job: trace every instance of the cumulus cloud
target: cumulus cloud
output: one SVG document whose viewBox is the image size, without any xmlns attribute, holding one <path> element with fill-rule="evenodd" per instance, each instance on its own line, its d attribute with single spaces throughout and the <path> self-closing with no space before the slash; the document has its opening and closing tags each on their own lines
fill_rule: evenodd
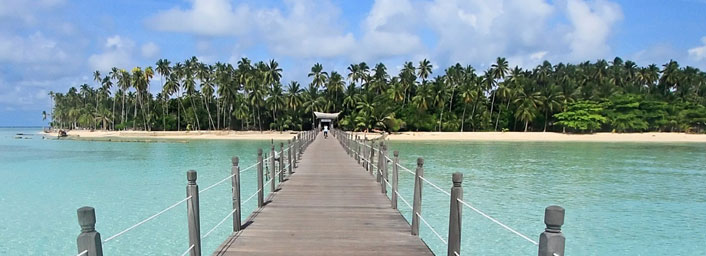
<svg viewBox="0 0 706 256">
<path fill-rule="evenodd" d="M 59 46 L 56 40 L 46 37 L 40 32 L 35 32 L 27 37 L 23 37 L 15 35 L 9 35 L 4 39 L 0 41 L 0 62 L 30 63 L 47 62 L 55 63 L 58 62 L 65 61 L 68 57 L 67 53 Z"/>
<path fill-rule="evenodd" d="M 135 46 L 134 41 L 114 34 L 114 36 L 107 38 L 104 47 L 104 51 L 101 53 L 91 55 L 88 60 L 90 67 L 95 70 L 104 71 L 110 70 L 113 67 L 119 67 L 126 68 L 134 64 L 132 61 L 132 56 Z"/>
<path fill-rule="evenodd" d="M 587 2 L 579 0 L 567 0 L 567 14 L 574 28 L 567 36 L 572 51 L 571 56 L 575 60 L 582 60 L 594 58 L 598 56 L 601 57 L 610 53 L 610 48 L 606 42 L 612 31 L 613 25 L 622 18 L 622 13 L 621 9 L 616 3 L 600 0 L 593 2 Z"/>
<path fill-rule="evenodd" d="M 696 61 L 701 61 L 706 59 L 706 36 L 701 38 L 702 45 L 689 49 L 688 52 L 690 58 Z"/>
<path fill-rule="evenodd" d="M 156 43 L 152 42 L 144 43 L 141 47 L 141 53 L 143 57 L 148 58 L 152 58 L 156 57 L 159 53 L 160 52 L 160 48 Z"/>
</svg>

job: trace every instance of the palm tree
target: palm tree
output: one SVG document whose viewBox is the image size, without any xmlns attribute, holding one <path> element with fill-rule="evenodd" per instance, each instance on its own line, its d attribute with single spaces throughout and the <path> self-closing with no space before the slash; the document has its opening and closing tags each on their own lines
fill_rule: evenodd
<svg viewBox="0 0 706 256">
<path fill-rule="evenodd" d="M 428 59 L 422 59 L 424 60 L 420 61 L 417 74 L 422 80 L 422 84 L 426 84 L 426 79 L 432 74 L 432 70 L 433 66 Z"/>
<path fill-rule="evenodd" d="M 527 132 L 529 122 L 534 119 L 537 111 L 542 102 L 541 96 L 539 92 L 529 93 L 523 90 L 518 93 L 518 97 L 514 101 L 514 103 L 519 105 L 515 113 L 515 117 L 525 122 L 524 132 Z"/>
<path fill-rule="evenodd" d="M 338 110 L 339 100 L 339 95 L 343 92 L 345 84 L 343 80 L 343 76 L 338 73 L 339 72 L 333 71 L 332 71 L 326 87 L 327 94 L 332 98 L 334 99 L 334 103 L 333 112 L 335 112 Z"/>
<path fill-rule="evenodd" d="M 323 66 L 319 63 L 317 63 L 312 66 L 311 71 L 308 75 L 308 77 L 312 77 L 312 86 L 313 84 L 316 89 L 323 87 L 326 83 L 328 77 L 328 73 L 324 71 L 323 70 Z"/>
</svg>

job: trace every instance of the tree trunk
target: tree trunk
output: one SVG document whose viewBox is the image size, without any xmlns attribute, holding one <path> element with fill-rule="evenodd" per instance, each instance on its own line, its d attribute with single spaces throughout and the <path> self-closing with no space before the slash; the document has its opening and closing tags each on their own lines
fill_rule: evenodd
<svg viewBox="0 0 706 256">
<path fill-rule="evenodd" d="M 502 107 L 501 109 L 502 105 L 501 104 L 498 110 L 499 110 L 499 111 L 497 116 L 494 130 L 497 132 L 498 125 L 499 123 L 499 119 L 501 115 Z"/>
<path fill-rule="evenodd" d="M 203 100 L 207 110 L 207 115 L 208 113 L 210 127 L 214 130 L 216 130 L 216 128 L 215 128 L 211 113 L 210 112 L 210 108 L 208 100 L 208 98 L 204 97 Z"/>
<path fill-rule="evenodd" d="M 475 126 L 473 122 L 475 113 L 477 106 L 477 102 L 474 102 L 474 105 L 472 111 L 471 118 L 470 122 L 471 120 L 472 131 L 475 131 Z"/>
<path fill-rule="evenodd" d="M 527 120 L 526 122 L 525 120 L 525 125 L 524 132 L 527 132 L 528 126 L 528 124 L 529 120 Z"/>
<path fill-rule="evenodd" d="M 495 92 L 494 90 L 491 103 L 490 118 L 492 123 L 492 116 L 494 108 Z"/>
<path fill-rule="evenodd" d="M 467 104 L 464 104 L 464 107 L 462 117 L 461 130 L 460 128 L 461 132 L 465 132 L 464 131 L 465 115 L 467 107 Z"/>
<path fill-rule="evenodd" d="M 543 132 L 546 132 L 548 120 L 548 111 L 549 110 L 545 109 L 545 120 Z"/>
</svg>

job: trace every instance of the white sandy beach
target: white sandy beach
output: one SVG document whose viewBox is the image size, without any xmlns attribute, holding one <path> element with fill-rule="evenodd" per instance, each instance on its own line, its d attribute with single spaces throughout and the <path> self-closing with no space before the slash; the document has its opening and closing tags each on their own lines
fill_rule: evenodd
<svg viewBox="0 0 706 256">
<path fill-rule="evenodd" d="M 458 132 L 404 132 L 387 135 L 387 139 L 395 141 L 535 141 L 560 142 L 565 141 L 602 142 L 693 142 L 706 143 L 706 134 L 664 133 L 606 133 L 584 134 L 567 134 L 548 132 Z M 266 131 L 262 132 L 252 131 L 156 131 L 149 132 L 141 131 L 104 131 L 72 130 L 67 132 L 72 138 L 99 139 L 135 139 L 139 140 L 146 139 L 201 139 L 244 140 L 284 140 L 291 139 L 296 135 L 296 131 Z M 367 133 L 368 138 L 376 138 L 381 135 L 377 133 Z M 50 133 L 44 135 L 56 137 L 57 133 Z M 363 137 L 366 133 L 355 133 Z"/>
</svg>

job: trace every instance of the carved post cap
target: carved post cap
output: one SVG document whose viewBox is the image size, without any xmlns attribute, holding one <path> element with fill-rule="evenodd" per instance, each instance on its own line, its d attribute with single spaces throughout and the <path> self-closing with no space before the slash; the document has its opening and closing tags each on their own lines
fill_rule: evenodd
<svg viewBox="0 0 706 256">
<path fill-rule="evenodd" d="M 394 152 L 393 150 L 393 155 L 396 157 L 400 156 L 399 155 L 399 151 L 395 150 Z"/>
<path fill-rule="evenodd" d="M 463 173 L 459 172 L 456 172 L 452 174 L 452 178 L 453 186 L 456 187 L 461 187 L 461 186 L 463 179 Z"/>
<path fill-rule="evenodd" d="M 383 150 L 387 150 L 387 144 L 381 144 Z"/>
<path fill-rule="evenodd" d="M 283 147 L 284 145 L 284 143 L 282 142 L 280 142 L 280 147 Z"/>
<path fill-rule="evenodd" d="M 263 151 L 260 147 L 257 152 L 258 156 L 261 156 L 263 153 Z"/>
<path fill-rule="evenodd" d="M 188 184 L 190 185 L 194 185 L 196 184 L 197 176 L 197 172 L 194 170 L 191 170 L 187 171 L 187 176 Z"/>
<path fill-rule="evenodd" d="M 419 167 L 423 167 L 424 161 L 424 159 L 420 157 L 417 159 L 417 166 Z"/>
<path fill-rule="evenodd" d="M 233 157 L 232 158 L 232 165 L 234 166 L 238 166 L 239 162 L 239 157 L 235 156 Z"/>
<path fill-rule="evenodd" d="M 564 223 L 565 209 L 559 206 L 554 205 L 546 208 L 545 211 L 545 216 L 544 221 L 546 225 L 546 231 L 549 232 L 557 233 L 561 231 L 561 227 Z"/>
<path fill-rule="evenodd" d="M 78 220 L 81 227 L 82 232 L 90 232 L 95 231 L 95 222 L 96 224 L 95 209 L 92 207 L 86 206 L 78 209 L 77 212 Z"/>
</svg>

